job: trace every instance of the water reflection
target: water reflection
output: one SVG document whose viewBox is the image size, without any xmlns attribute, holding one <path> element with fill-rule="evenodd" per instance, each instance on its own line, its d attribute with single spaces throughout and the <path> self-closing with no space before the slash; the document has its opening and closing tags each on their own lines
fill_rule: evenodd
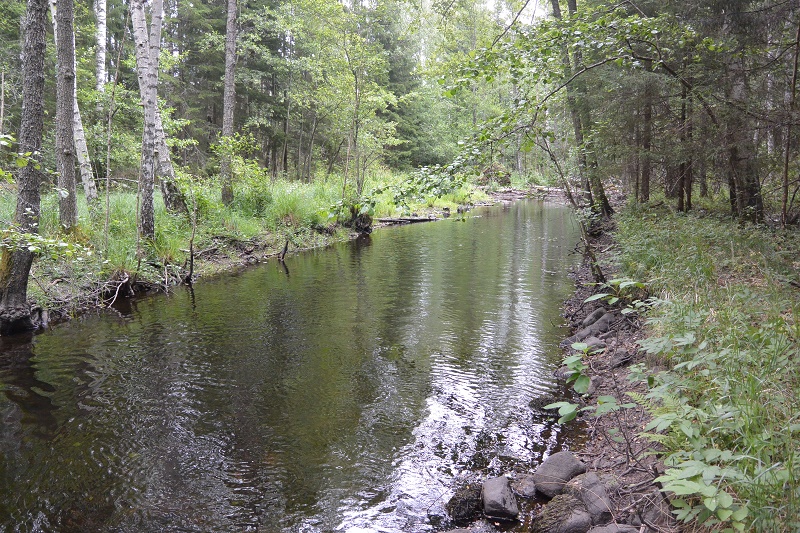
<svg viewBox="0 0 800 533">
<path fill-rule="evenodd" d="M 7 420 L 2 435 L 0 524 L 24 530 L 161 531 L 345 531 L 366 528 L 382 531 L 432 531 L 455 477 L 522 470 L 565 444 L 565 437 L 550 416 L 528 406 L 559 389 L 550 376 L 559 359 L 558 306 L 571 287 L 565 275 L 576 233 L 568 211 L 531 203 L 479 212 L 480 217 L 382 231 L 330 249 L 286 257 L 283 268 L 268 265 L 194 286 L 193 291 L 126 303 L 125 315 L 89 316 L 30 340 L 2 361 L 0 411 Z"/>
</svg>

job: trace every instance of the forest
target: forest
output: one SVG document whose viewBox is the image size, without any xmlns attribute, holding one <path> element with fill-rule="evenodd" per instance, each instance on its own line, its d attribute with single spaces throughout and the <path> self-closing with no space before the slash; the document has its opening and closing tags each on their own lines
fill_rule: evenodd
<svg viewBox="0 0 800 533">
<path fill-rule="evenodd" d="M 796 351 L 798 327 L 796 235 L 800 214 L 800 132 L 797 89 L 800 58 L 800 6 L 793 0 L 606 1 L 583 0 L 105 0 L 3 0 L 0 7 L 0 215 L 4 231 L 0 264 L 0 334 L 35 329 L 45 308 L 103 304 L 133 290 L 138 279 L 168 286 L 192 281 L 195 255 L 220 249 L 257 246 L 277 251 L 323 243 L 371 226 L 372 219 L 452 209 L 481 199 L 487 190 L 541 186 L 563 188 L 581 220 L 598 225 L 622 209 L 619 238 L 626 248 L 616 259 L 627 275 L 651 283 L 651 292 L 671 290 L 664 281 L 698 283 L 716 267 L 754 283 L 769 269 L 750 262 L 752 256 L 774 254 L 784 268 L 775 276 L 788 299 L 745 321 L 752 328 L 769 317 L 783 324 L 748 349 Z M 688 499 L 682 518 L 743 529 L 745 522 L 770 531 L 775 519 L 797 520 L 798 474 L 790 438 L 777 460 L 768 451 L 751 466 L 728 470 L 738 455 L 757 455 L 747 443 L 714 436 L 714 414 L 685 411 L 671 420 L 709 423 L 708 435 L 684 430 L 684 438 L 665 445 L 688 451 L 674 465 L 685 477 L 670 478 L 672 492 Z M 723 489 L 744 479 L 756 494 L 792 494 L 785 509 L 753 515 L 744 488 Z M 792 404 L 798 377 L 785 370 L 785 402 L 770 415 L 796 432 L 799 427 Z M 672 350 L 694 358 L 699 336 L 681 345 L 677 331 L 661 326 L 668 345 L 649 346 L 657 356 Z M 699 256 L 709 243 L 693 243 L 694 257 L 674 258 L 699 233 L 723 247 L 702 266 Z M 668 260 L 696 269 L 660 271 Z M 683 327 L 696 319 L 676 312 L 673 319 Z M 727 384 L 714 384 L 723 399 L 732 394 Z M 716 447 L 731 451 L 711 458 L 706 452 Z M 697 460 L 717 470 L 696 473 Z M 667 403 L 665 390 L 651 401 Z M 725 239 L 741 229 L 740 242 Z"/>
</svg>

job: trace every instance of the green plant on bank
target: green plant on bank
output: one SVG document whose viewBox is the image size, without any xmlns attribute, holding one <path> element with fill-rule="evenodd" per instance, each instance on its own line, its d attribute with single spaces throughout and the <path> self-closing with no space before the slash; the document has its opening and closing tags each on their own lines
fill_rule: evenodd
<svg viewBox="0 0 800 533">
<path fill-rule="evenodd" d="M 735 223 L 713 211 L 701 217 L 631 206 L 618 219 L 617 241 L 621 250 L 618 260 L 626 275 L 650 279 L 648 290 L 669 304 L 656 306 L 647 322 L 648 337 L 640 343 L 650 362 L 669 368 L 658 373 L 632 372 L 632 377 L 648 383 L 648 393 L 641 399 L 654 418 L 644 429 L 644 436 L 662 446 L 666 472 L 657 479 L 671 496 L 677 519 L 728 531 L 794 531 L 800 529 L 800 467 L 797 440 L 800 435 L 800 371 L 796 362 L 800 354 L 800 297 L 792 283 L 797 283 L 800 270 L 800 237 L 796 230 L 778 231 L 763 226 Z"/>
<path fill-rule="evenodd" d="M 587 303 L 598 300 L 604 300 L 610 307 L 619 304 L 625 305 L 621 311 L 623 314 L 644 311 L 657 304 L 658 300 L 652 297 L 645 297 L 646 293 L 646 288 L 644 283 L 632 280 L 628 278 L 616 278 L 603 283 L 595 284 L 603 292 L 597 293 L 587 298 L 583 303 Z"/>
</svg>

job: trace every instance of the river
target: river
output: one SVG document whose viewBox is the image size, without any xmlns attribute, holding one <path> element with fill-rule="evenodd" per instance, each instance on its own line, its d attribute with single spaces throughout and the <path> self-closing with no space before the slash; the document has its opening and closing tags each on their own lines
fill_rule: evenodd
<svg viewBox="0 0 800 533">
<path fill-rule="evenodd" d="M 3 339 L 0 357 L 0 527 L 4 531 L 104 531 L 423 532 L 436 530 L 455 479 L 525 471 L 572 442 L 550 415 L 531 407 L 544 398 L 565 393 L 551 374 L 560 362 L 560 305 L 574 287 L 566 273 L 580 258 L 573 252 L 579 231 L 568 208 L 529 201 L 473 211 L 465 218 L 385 229 L 351 242 L 289 256 L 284 271 L 275 260 L 165 295 L 128 302 L 113 311 L 86 315 L 30 338 Z"/>
</svg>

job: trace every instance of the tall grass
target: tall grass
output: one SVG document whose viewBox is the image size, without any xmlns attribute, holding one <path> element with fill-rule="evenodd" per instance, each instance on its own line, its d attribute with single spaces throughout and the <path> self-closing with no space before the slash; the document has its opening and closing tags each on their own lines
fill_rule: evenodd
<svg viewBox="0 0 800 533">
<path fill-rule="evenodd" d="M 619 262 L 626 275 L 647 281 L 650 291 L 666 302 L 650 317 L 649 338 L 642 343 L 651 356 L 666 360 L 671 369 L 658 375 L 650 394 L 655 413 L 669 426 L 653 437 L 666 447 L 667 464 L 672 476 L 685 476 L 685 481 L 715 487 L 733 497 L 736 503 L 720 514 L 720 502 L 687 491 L 694 514 L 685 515 L 712 526 L 721 519 L 732 519 L 727 510 L 739 510 L 732 518 L 744 517 L 738 526 L 754 531 L 800 531 L 800 373 L 800 290 L 790 282 L 800 283 L 800 236 L 796 230 L 780 231 L 761 226 L 741 224 L 725 216 L 710 214 L 703 216 L 630 206 L 618 219 Z"/>
</svg>

